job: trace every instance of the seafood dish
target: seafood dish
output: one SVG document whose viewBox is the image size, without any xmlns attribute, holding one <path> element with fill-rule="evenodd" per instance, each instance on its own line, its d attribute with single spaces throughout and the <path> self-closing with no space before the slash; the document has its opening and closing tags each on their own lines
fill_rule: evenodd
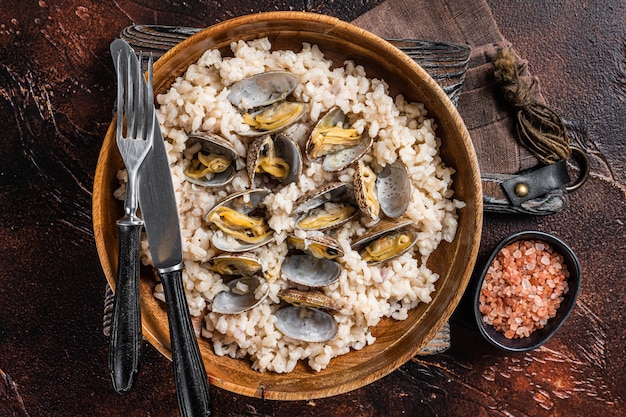
<svg viewBox="0 0 626 417">
<path fill-rule="evenodd" d="M 429 301 L 439 275 L 427 266 L 428 257 L 442 241 L 452 242 L 456 232 L 459 212 L 465 204 L 453 196 L 452 180 L 454 169 L 445 165 L 438 153 L 439 145 L 434 121 L 428 117 L 427 104 L 408 102 L 402 95 L 392 97 L 384 80 L 369 78 L 358 62 L 345 61 L 341 67 L 328 60 L 317 46 L 304 43 L 301 50 L 273 50 L 267 38 L 232 43 L 232 56 L 222 56 L 218 50 L 209 50 L 163 93 L 158 95 L 158 117 L 166 143 L 180 215 L 184 262 L 183 278 L 191 316 L 201 322 L 201 336 L 210 341 L 215 354 L 249 359 L 253 370 L 288 373 L 302 360 L 315 372 L 324 369 L 333 358 L 376 342 L 372 330 L 382 318 L 405 320 L 409 310 Z M 142 239 L 142 263 L 152 265 L 147 240 Z M 124 197 L 124 171 L 120 171 L 117 198 Z M 162 285 L 157 284 L 153 296 L 164 301 Z"/>
</svg>

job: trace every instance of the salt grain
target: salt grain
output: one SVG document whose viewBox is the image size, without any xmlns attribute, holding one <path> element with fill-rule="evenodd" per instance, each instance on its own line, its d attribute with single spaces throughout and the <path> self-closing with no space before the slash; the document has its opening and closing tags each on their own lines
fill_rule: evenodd
<svg viewBox="0 0 626 417">
<path fill-rule="evenodd" d="M 479 297 L 479 309 L 483 316 L 483 321 L 502 333 L 508 339 L 527 337 L 535 330 L 544 327 L 549 318 L 554 317 L 568 289 L 567 278 L 570 276 L 562 256 L 554 251 L 550 245 L 537 241 L 517 241 L 500 250 L 485 276 Z"/>
</svg>

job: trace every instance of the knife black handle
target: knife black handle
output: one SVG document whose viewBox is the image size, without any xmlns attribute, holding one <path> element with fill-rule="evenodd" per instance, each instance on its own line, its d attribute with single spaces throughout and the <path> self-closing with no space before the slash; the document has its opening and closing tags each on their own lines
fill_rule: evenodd
<svg viewBox="0 0 626 417">
<path fill-rule="evenodd" d="M 109 352 L 109 368 L 114 389 L 119 393 L 126 393 L 131 389 L 138 371 L 140 358 L 141 340 L 141 321 L 139 287 L 139 276 L 140 260 L 139 256 L 140 238 L 142 222 L 126 222 L 121 220 L 117 223 L 119 234 L 119 254 L 110 343 Z"/>
<path fill-rule="evenodd" d="M 179 410 L 182 417 L 207 417 L 211 415 L 211 402 L 209 394 L 208 379 L 202 360 L 192 324 L 182 283 L 182 271 L 178 269 L 173 271 L 159 273 L 163 285 L 166 301 L 171 342 L 172 358 Z"/>
</svg>

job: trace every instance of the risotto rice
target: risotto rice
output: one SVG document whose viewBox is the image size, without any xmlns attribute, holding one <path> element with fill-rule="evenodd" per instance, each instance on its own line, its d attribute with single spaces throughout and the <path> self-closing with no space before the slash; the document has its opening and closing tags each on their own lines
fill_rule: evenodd
<svg viewBox="0 0 626 417">
<path fill-rule="evenodd" d="M 409 310 L 430 300 L 438 274 L 426 266 L 427 259 L 442 240 L 452 241 L 457 229 L 457 210 L 465 204 L 453 198 L 452 179 L 453 169 L 445 166 L 438 154 L 439 145 L 434 126 L 423 104 L 406 102 L 402 94 L 391 98 L 384 80 L 367 78 L 364 68 L 348 60 L 337 67 L 314 45 L 304 43 L 301 51 L 272 51 L 268 38 L 248 42 L 235 42 L 231 46 L 234 57 L 222 57 L 218 50 L 209 50 L 178 79 L 166 93 L 158 96 L 158 115 L 170 160 L 181 223 L 184 263 L 183 278 L 191 316 L 204 320 L 201 335 L 210 340 L 216 354 L 251 359 L 252 368 L 260 371 L 289 372 L 303 359 L 314 370 L 323 370 L 332 358 L 374 343 L 375 339 L 370 331 L 384 316 L 404 321 Z M 227 315 L 211 312 L 211 302 L 217 293 L 226 289 L 221 277 L 210 270 L 207 262 L 218 253 L 210 244 L 213 228 L 202 219 L 218 201 L 232 193 L 251 188 L 242 162 L 234 181 L 218 189 L 205 188 L 186 181 L 183 171 L 190 162 L 191 155 L 185 144 L 189 134 L 216 133 L 227 139 L 245 161 L 249 140 L 232 133 L 245 128 L 241 113 L 227 99 L 231 84 L 252 75 L 272 70 L 286 70 L 296 75 L 301 82 L 292 95 L 299 101 L 308 103 L 308 112 L 302 120 L 286 132 L 302 146 L 316 121 L 332 107 L 338 106 L 347 114 L 358 115 L 357 129 L 375 138 L 373 147 L 364 157 L 365 162 L 379 169 L 399 159 L 406 165 L 413 185 L 413 195 L 405 216 L 413 221 L 419 235 L 418 244 L 408 253 L 377 266 L 369 266 L 350 246 L 351 240 L 365 231 L 367 226 L 365 217 L 353 220 L 332 232 L 341 245 L 345 255 L 338 260 L 343 268 L 339 280 L 322 290 L 341 308 L 333 314 L 339 328 L 336 336 L 328 342 L 301 342 L 283 335 L 275 326 L 275 312 L 279 305 L 278 291 L 293 286 L 281 274 L 281 264 L 288 250 L 286 239 L 289 235 L 305 236 L 305 232 L 295 228 L 294 201 L 303 194 L 331 181 L 352 182 L 354 171 L 352 167 L 336 173 L 325 172 L 319 163 L 306 161 L 298 182 L 274 189 L 264 202 L 270 215 L 269 226 L 275 231 L 276 241 L 253 251 L 267 266 L 268 299 L 252 310 L 236 315 Z M 147 240 L 142 240 L 142 259 L 145 264 L 152 265 Z M 154 296 L 163 300 L 162 286 L 158 284 Z M 122 197 L 125 188 L 121 186 L 116 195 Z"/>
</svg>

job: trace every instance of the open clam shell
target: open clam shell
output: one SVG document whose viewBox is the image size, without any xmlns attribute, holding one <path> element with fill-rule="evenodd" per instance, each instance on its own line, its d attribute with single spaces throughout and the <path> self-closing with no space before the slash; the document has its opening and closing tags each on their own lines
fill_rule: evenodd
<svg viewBox="0 0 626 417">
<path fill-rule="evenodd" d="M 406 212 L 412 197 L 412 184 L 406 166 L 399 161 L 386 166 L 377 176 L 376 181 L 377 194 L 380 207 L 384 214 L 391 218 L 399 218 Z"/>
<path fill-rule="evenodd" d="M 261 247 L 274 240 L 274 236 L 268 237 L 267 239 L 257 243 L 246 243 L 236 239 L 227 233 L 222 232 L 221 230 L 216 230 L 211 239 L 211 243 L 214 248 L 226 252 L 243 252 L 252 250 Z"/>
<path fill-rule="evenodd" d="M 412 226 L 412 220 L 407 220 L 395 221 L 383 220 L 367 231 L 365 234 L 353 241 L 351 247 L 360 253 L 362 257 L 371 265 L 375 265 L 397 257 L 409 251 L 417 242 L 417 233 Z"/>
<path fill-rule="evenodd" d="M 306 194 L 298 199 L 295 203 L 294 214 L 299 215 L 296 226 L 303 230 L 325 230 L 340 226 L 358 214 L 358 205 L 356 201 L 352 184 L 339 182 L 333 182 Z"/>
<path fill-rule="evenodd" d="M 306 103 L 282 100 L 265 107 L 243 114 L 244 123 L 250 127 L 249 129 L 236 132 L 240 136 L 254 137 L 281 131 L 292 125 L 302 118 L 306 114 L 307 108 Z"/>
<path fill-rule="evenodd" d="M 354 187 L 356 199 L 361 210 L 371 221 L 375 222 L 379 220 L 381 205 L 379 202 L 379 197 L 377 187 L 377 176 L 372 169 L 361 160 L 358 160 L 357 167 L 354 177 Z"/>
<path fill-rule="evenodd" d="M 232 85 L 228 97 L 230 102 L 244 112 L 244 123 L 251 127 L 236 133 L 242 136 L 258 136 L 280 131 L 295 123 L 306 114 L 307 107 L 305 103 L 285 100 L 299 84 L 298 78 L 292 73 L 281 71 L 270 71 L 248 77 Z"/>
<path fill-rule="evenodd" d="M 323 158 L 322 166 L 324 170 L 334 172 L 342 170 L 361 158 L 370 148 L 373 143 L 373 138 L 370 137 L 366 131 L 360 134 L 354 129 L 350 127 L 343 127 L 348 124 L 347 116 L 339 107 L 335 107 L 330 110 L 319 120 L 308 139 L 305 147 L 307 156 L 312 160 Z"/>
<path fill-rule="evenodd" d="M 286 135 L 279 133 L 273 137 L 269 134 L 258 138 L 251 144 L 248 150 L 247 163 L 247 171 L 250 182 L 254 187 L 256 174 L 264 174 L 277 180 L 284 185 L 293 182 L 297 182 L 302 172 L 302 159 L 300 149 L 298 145 Z"/>
<path fill-rule="evenodd" d="M 203 186 L 212 187 L 216 187 L 226 185 L 233 179 L 237 172 L 236 165 L 238 156 L 235 150 L 227 140 L 216 134 L 208 133 L 205 135 L 190 135 L 186 143 L 186 149 L 192 150 L 193 154 L 190 165 L 184 171 L 185 178 L 191 183 Z"/>
<path fill-rule="evenodd" d="M 299 84 L 299 80 L 294 74 L 283 71 L 270 71 L 251 76 L 241 80 L 231 86 L 228 100 L 235 106 L 243 110 L 249 110 L 255 108 L 267 106 L 283 100 L 291 94 Z"/>
<path fill-rule="evenodd" d="M 338 326 L 333 316 L 314 307 L 303 307 L 288 306 L 280 309 L 275 313 L 277 319 L 275 325 L 283 334 L 294 339 L 309 342 L 324 342 L 333 338 L 337 333 Z"/>
<path fill-rule="evenodd" d="M 223 314 L 239 314 L 249 310 L 255 307 L 264 301 L 267 297 L 269 293 L 269 286 L 265 285 L 265 280 L 258 277 L 242 277 L 229 281 L 227 284 L 228 290 L 218 293 L 215 297 L 212 304 L 212 311 Z"/>
<path fill-rule="evenodd" d="M 344 252 L 339 242 L 335 239 L 328 235 L 300 237 L 294 236 L 289 236 L 287 239 L 288 244 L 295 249 L 302 251 L 316 258 L 323 259 L 335 259 L 343 256 Z"/>
<path fill-rule="evenodd" d="M 252 276 L 258 274 L 262 274 L 267 270 L 267 266 L 259 257 L 252 253 L 246 252 L 241 253 L 232 253 L 222 254 L 214 257 L 208 261 L 211 270 L 223 276 L 230 276 L 234 275 L 239 276 Z"/>
<path fill-rule="evenodd" d="M 343 170 L 354 162 L 360 159 L 370 148 L 373 144 L 373 138 L 371 138 L 367 132 L 364 132 L 359 143 L 357 145 L 325 156 L 322 165 L 323 169 L 330 172 L 334 172 Z"/>
<path fill-rule="evenodd" d="M 342 269 L 339 263 L 330 259 L 318 258 L 302 253 L 304 254 L 292 254 L 286 257 L 282 263 L 281 270 L 284 276 L 291 281 L 297 284 L 312 287 L 320 287 L 330 285 L 338 280 Z"/>
<path fill-rule="evenodd" d="M 412 185 L 405 165 L 398 160 L 392 164 L 385 166 L 381 172 L 377 174 L 361 160 L 358 160 L 357 167 L 354 178 L 354 185 L 356 198 L 362 212 L 366 214 L 369 219 L 374 222 L 380 220 L 381 212 L 390 218 L 399 218 L 405 213 L 412 198 Z"/>
<path fill-rule="evenodd" d="M 209 223 L 214 224 L 219 230 L 215 231 L 211 239 L 213 246 L 220 250 L 228 252 L 244 252 L 264 245 L 274 240 L 274 233 L 267 223 L 262 204 L 263 200 L 271 192 L 266 189 L 252 189 L 232 194 L 224 199 L 211 209 L 205 219 Z"/>
</svg>

